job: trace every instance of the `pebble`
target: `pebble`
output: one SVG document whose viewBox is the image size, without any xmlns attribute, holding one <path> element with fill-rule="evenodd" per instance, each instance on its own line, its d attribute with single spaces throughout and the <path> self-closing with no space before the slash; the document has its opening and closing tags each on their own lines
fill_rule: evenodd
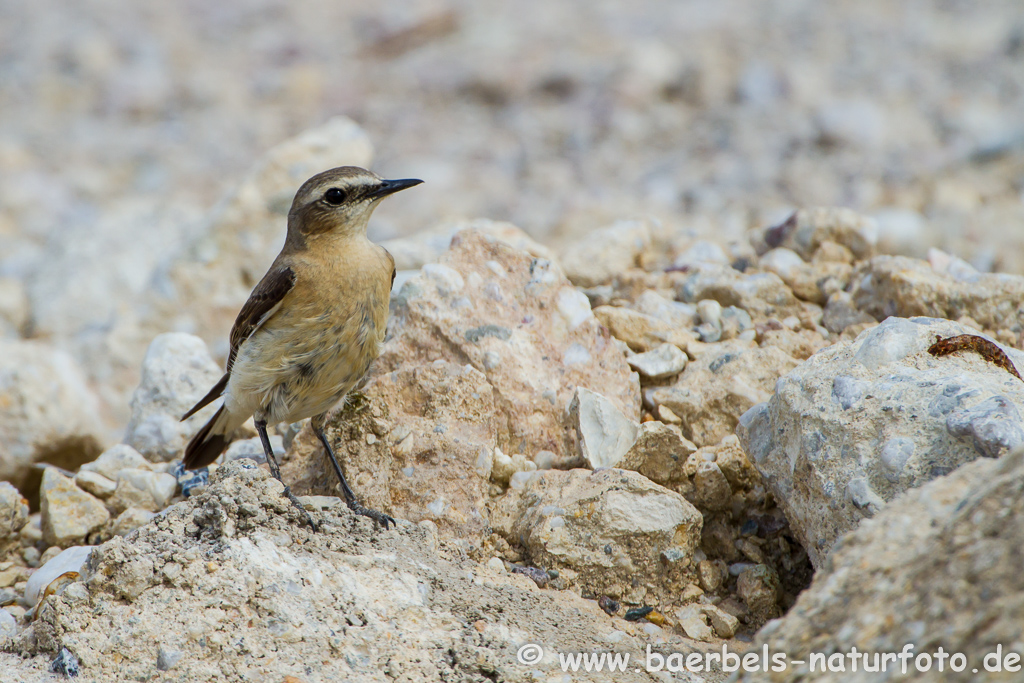
<svg viewBox="0 0 1024 683">
<path fill-rule="evenodd" d="M 66 678 L 75 677 L 79 675 L 79 663 L 77 657 L 72 653 L 66 647 L 62 647 L 56 658 L 52 662 L 50 668 L 50 672 L 62 675 Z"/>
<path fill-rule="evenodd" d="M 627 363 L 644 378 L 653 380 L 662 379 L 676 375 L 684 370 L 687 362 L 687 355 L 674 344 L 664 343 L 647 352 L 640 353 L 627 357 Z"/>
<path fill-rule="evenodd" d="M 570 419 L 577 431 L 580 454 L 592 469 L 616 467 L 636 441 L 639 425 L 624 415 L 610 400 L 599 394 L 578 386 L 569 407 Z"/>
<path fill-rule="evenodd" d="M 117 486 L 117 482 L 97 472 L 86 470 L 81 470 L 75 476 L 74 481 L 81 489 L 101 499 L 107 498 L 115 492 Z"/>
<path fill-rule="evenodd" d="M 151 465 L 138 451 L 126 444 L 117 444 L 102 453 L 97 459 L 92 462 L 82 465 L 79 472 L 93 472 L 101 475 L 112 481 L 116 481 L 118 473 L 122 470 L 127 468 L 142 469 L 150 469 Z"/>
<path fill-rule="evenodd" d="M 491 557 L 487 563 L 487 567 L 493 572 L 499 574 L 505 574 L 507 570 L 504 563 L 502 559 L 497 557 Z"/>
<path fill-rule="evenodd" d="M 84 538 L 107 522 L 111 515 L 101 501 L 77 487 L 73 480 L 60 473 L 56 468 L 48 467 L 44 472 L 40 491 L 43 537 L 49 545 L 69 545 Z"/>
</svg>

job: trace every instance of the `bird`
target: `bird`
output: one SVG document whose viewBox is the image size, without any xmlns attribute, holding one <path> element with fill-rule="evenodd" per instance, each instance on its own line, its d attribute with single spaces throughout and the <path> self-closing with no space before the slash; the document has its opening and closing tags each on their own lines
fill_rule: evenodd
<svg viewBox="0 0 1024 683">
<path fill-rule="evenodd" d="M 267 434 L 267 424 L 294 423 L 306 418 L 333 465 L 348 507 L 358 515 L 369 517 L 386 529 L 395 523 L 393 517 L 361 505 L 349 485 L 323 429 L 330 413 L 358 384 L 380 352 L 386 332 L 390 295 L 396 273 L 393 256 L 384 248 L 367 239 L 367 225 L 372 212 L 385 197 L 423 182 L 418 179 L 387 180 L 370 171 L 356 166 L 343 166 L 319 173 L 301 185 L 288 212 L 285 245 L 241 309 L 230 332 L 230 348 L 223 377 L 182 418 L 182 422 L 222 396 L 223 404 L 185 446 L 183 469 L 198 469 L 215 461 L 231 441 L 233 432 L 252 416 L 273 477 L 284 485 L 284 494 L 304 515 L 314 531 L 319 527 L 284 482 Z"/>
</svg>

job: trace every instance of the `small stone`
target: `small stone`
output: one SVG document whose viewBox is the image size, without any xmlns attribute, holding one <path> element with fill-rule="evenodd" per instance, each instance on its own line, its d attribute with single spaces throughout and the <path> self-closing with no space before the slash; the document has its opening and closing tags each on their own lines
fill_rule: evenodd
<svg viewBox="0 0 1024 683">
<path fill-rule="evenodd" d="M 778 600 L 780 592 L 780 581 L 777 573 L 770 566 L 763 564 L 757 564 L 744 569 L 737 578 L 737 593 L 744 602 L 751 613 L 760 620 L 767 620 L 778 615 Z"/>
<path fill-rule="evenodd" d="M 298 496 L 298 500 L 302 503 L 305 509 L 313 511 L 323 511 L 328 510 L 338 505 L 343 503 L 342 499 L 336 496 L 314 495 L 308 495 L 306 496 Z"/>
<path fill-rule="evenodd" d="M 697 568 L 698 579 L 703 590 L 708 593 L 715 593 L 721 588 L 724 578 L 723 573 L 718 563 L 711 560 L 704 560 L 698 563 Z"/>
<path fill-rule="evenodd" d="M 544 570 L 536 567 L 528 566 L 524 566 L 511 564 L 511 572 L 515 574 L 521 574 L 531 579 L 540 588 L 545 588 L 550 580 L 549 574 Z"/>
<path fill-rule="evenodd" d="M 688 637 L 694 640 L 705 642 L 710 642 L 714 637 L 714 632 L 710 626 L 706 623 L 706 618 L 701 609 L 695 605 L 688 605 L 677 609 L 675 614 L 679 626 Z"/>
<path fill-rule="evenodd" d="M 27 583 L 25 591 L 25 598 L 27 602 L 33 605 L 37 603 L 49 585 L 56 579 L 69 573 L 79 574 L 83 565 L 93 550 L 94 546 L 73 546 L 59 552 L 56 556 L 46 562 L 32 574 Z"/>
<path fill-rule="evenodd" d="M 62 647 L 56 658 L 51 662 L 50 671 L 68 678 L 79 676 L 79 663 L 77 657 L 72 653 L 66 647 Z"/>
<path fill-rule="evenodd" d="M 656 409 L 656 415 L 659 421 L 668 424 L 678 425 L 682 423 L 682 419 L 669 408 L 663 405 L 659 405 Z"/>
<path fill-rule="evenodd" d="M 500 448 L 494 447 L 491 471 L 491 481 L 501 485 L 508 485 L 512 477 L 519 472 L 530 472 L 538 469 L 537 464 L 529 460 L 522 454 L 505 455 Z"/>
<path fill-rule="evenodd" d="M 74 481 L 81 489 L 101 499 L 107 498 L 115 492 L 117 486 L 116 482 L 97 472 L 82 470 L 75 475 Z"/>
<path fill-rule="evenodd" d="M 506 568 L 504 563 L 502 559 L 497 557 L 491 557 L 485 565 L 493 572 L 499 574 L 506 574 Z"/>
<path fill-rule="evenodd" d="M 19 532 L 27 525 L 29 518 L 29 507 L 28 502 L 14 486 L 7 482 L 0 482 L 0 558 L 6 556 L 8 549 L 18 544 Z"/>
<path fill-rule="evenodd" d="M 82 465 L 80 472 L 92 472 L 97 473 L 115 482 L 118 474 L 121 470 L 130 468 L 139 469 L 150 469 L 151 465 L 140 453 L 130 446 L 125 444 L 118 444 L 106 450 L 95 461 Z"/>
<path fill-rule="evenodd" d="M 157 516 L 155 513 L 150 511 L 133 507 L 129 507 L 114 520 L 109 528 L 111 534 L 119 536 L 125 536 L 135 529 L 147 523 Z"/>
<path fill-rule="evenodd" d="M 44 565 L 62 552 L 63 552 L 63 548 L 60 546 L 53 545 L 55 546 L 50 546 L 40 555 L 40 564 Z"/>
<path fill-rule="evenodd" d="M 177 490 L 178 484 L 176 477 L 170 474 L 140 469 L 128 468 L 120 471 L 117 476 L 117 489 L 107 503 L 114 509 L 123 511 L 129 507 L 137 507 L 155 512 L 165 508 Z"/>
<path fill-rule="evenodd" d="M 681 348 L 685 348 L 696 339 L 688 329 L 677 327 L 663 320 L 636 310 L 615 306 L 599 306 L 593 310 L 594 316 L 611 332 L 612 336 L 626 343 L 630 349 L 636 352 L 650 351 L 663 343 L 669 343 Z"/>
<path fill-rule="evenodd" d="M 623 469 L 629 469 L 639 472 L 656 483 L 667 486 L 683 478 L 682 466 L 696 449 L 694 444 L 683 437 L 678 427 L 672 426 L 656 421 L 641 423 L 635 442 L 620 464 Z"/>
<path fill-rule="evenodd" d="M 728 613 L 714 605 L 702 605 L 701 609 L 710 622 L 716 634 L 719 638 L 726 639 L 732 638 L 737 632 L 739 625 L 739 620 L 734 616 Z"/>
<path fill-rule="evenodd" d="M 44 472 L 40 493 L 43 537 L 48 544 L 66 546 L 83 539 L 90 533 L 99 528 L 110 519 L 110 515 L 103 503 L 77 487 L 72 479 L 64 476 L 55 468 L 49 467 Z"/>
<path fill-rule="evenodd" d="M 698 464 L 694 479 L 697 499 L 701 506 L 709 510 L 725 510 L 730 506 L 732 493 L 727 479 L 717 463 L 701 460 Z"/>
<path fill-rule="evenodd" d="M 650 351 L 627 357 L 627 363 L 643 377 L 649 379 L 661 379 L 677 375 L 685 369 L 687 358 L 686 354 L 675 345 L 666 343 L 658 346 Z"/>
<path fill-rule="evenodd" d="M 39 566 L 41 555 L 40 551 L 34 546 L 30 546 L 23 549 L 22 556 L 28 566 L 34 568 Z"/>
<path fill-rule="evenodd" d="M 614 616 L 620 608 L 620 603 L 608 596 L 601 596 L 598 601 L 599 605 L 604 612 L 611 616 Z"/>
<path fill-rule="evenodd" d="M 720 331 L 722 326 L 722 306 L 718 301 L 711 299 L 705 299 L 697 302 L 697 313 L 703 323 L 711 326 L 711 327 Z"/>
<path fill-rule="evenodd" d="M 158 650 L 157 663 L 157 669 L 161 671 L 167 671 L 175 667 L 181 659 L 184 653 L 181 651 L 169 648 L 165 646 L 161 645 Z"/>
<path fill-rule="evenodd" d="M 14 616 L 7 609 L 0 609 L 0 643 L 6 638 L 14 638 L 17 633 L 17 622 Z M 0 603 L 1 604 L 10 604 L 8 603 Z M 13 597 L 10 599 L 13 601 Z"/>
<path fill-rule="evenodd" d="M 616 467 L 636 441 L 639 425 L 622 414 L 610 400 L 599 394 L 582 387 L 578 387 L 569 407 L 570 417 L 579 437 L 578 441 L 579 453 L 592 469 Z"/>
</svg>

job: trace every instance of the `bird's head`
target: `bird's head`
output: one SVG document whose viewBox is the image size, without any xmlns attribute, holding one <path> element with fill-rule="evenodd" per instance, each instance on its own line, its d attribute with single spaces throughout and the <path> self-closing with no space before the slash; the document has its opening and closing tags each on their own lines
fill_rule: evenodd
<svg viewBox="0 0 1024 683">
<path fill-rule="evenodd" d="M 290 234 L 303 237 L 326 234 L 365 234 L 367 223 L 375 207 L 386 196 L 423 182 L 417 179 L 387 180 L 368 170 L 351 165 L 328 170 L 314 176 L 305 182 L 297 192 L 289 212 L 288 225 Z"/>
</svg>

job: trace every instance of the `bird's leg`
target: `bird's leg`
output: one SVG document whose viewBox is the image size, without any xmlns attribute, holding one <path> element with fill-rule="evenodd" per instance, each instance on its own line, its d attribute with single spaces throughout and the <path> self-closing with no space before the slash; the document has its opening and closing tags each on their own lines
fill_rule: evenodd
<svg viewBox="0 0 1024 683">
<path fill-rule="evenodd" d="M 272 476 L 284 485 L 284 494 L 291 502 L 296 507 L 302 512 L 311 528 L 315 532 L 319 531 L 319 527 L 314 521 L 312 517 L 295 495 L 291 492 L 290 487 L 284 484 L 281 475 L 280 469 L 273 452 L 269 439 L 266 427 L 266 420 L 255 420 L 254 423 L 261 440 L 271 472 Z"/>
<path fill-rule="evenodd" d="M 324 415 L 318 415 L 311 419 L 311 427 L 323 446 L 332 464 L 339 479 L 348 506 L 355 514 L 365 516 L 370 518 L 387 529 L 389 524 L 396 525 L 395 520 L 389 515 L 363 506 L 357 502 L 355 495 L 347 481 L 323 429 Z"/>
</svg>

